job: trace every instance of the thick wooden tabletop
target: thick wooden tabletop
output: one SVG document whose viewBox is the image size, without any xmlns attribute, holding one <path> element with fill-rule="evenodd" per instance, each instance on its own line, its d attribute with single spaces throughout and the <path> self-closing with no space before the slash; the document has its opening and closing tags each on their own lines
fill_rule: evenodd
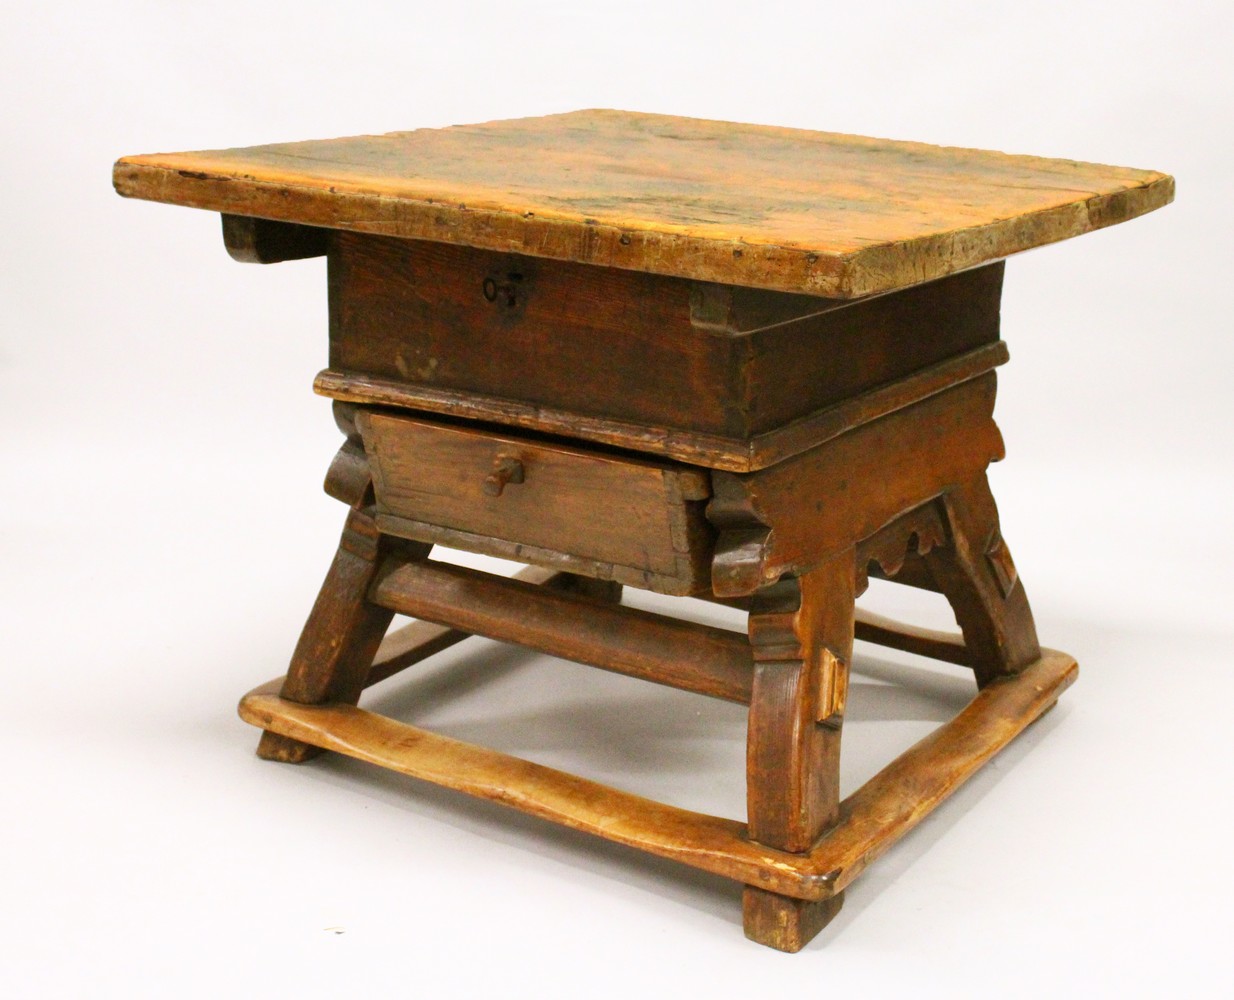
<svg viewBox="0 0 1234 1000">
<path fill-rule="evenodd" d="M 124 157 L 115 165 L 114 185 L 124 195 L 236 214 L 409 238 L 416 238 L 698 279 L 844 298 L 860 297 L 911 285 L 1139 216 L 1173 200 L 1173 178 L 1154 171 L 820 132 L 608 110 L 590 111 L 379 135 L 209 151 Z"/>
</svg>

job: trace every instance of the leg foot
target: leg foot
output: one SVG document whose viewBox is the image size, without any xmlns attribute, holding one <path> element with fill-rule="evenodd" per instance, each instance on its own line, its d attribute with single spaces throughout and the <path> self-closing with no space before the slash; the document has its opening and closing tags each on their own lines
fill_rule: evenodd
<svg viewBox="0 0 1234 1000">
<path fill-rule="evenodd" d="M 743 896 L 743 920 L 746 937 L 758 943 L 789 953 L 799 951 L 823 929 L 840 910 L 843 902 L 843 893 L 821 901 L 812 902 L 784 896 L 759 888 L 746 885 Z"/>
<path fill-rule="evenodd" d="M 298 764 L 313 758 L 324 752 L 321 748 L 266 730 L 261 736 L 256 754 L 263 759 L 277 762 Z"/>
</svg>

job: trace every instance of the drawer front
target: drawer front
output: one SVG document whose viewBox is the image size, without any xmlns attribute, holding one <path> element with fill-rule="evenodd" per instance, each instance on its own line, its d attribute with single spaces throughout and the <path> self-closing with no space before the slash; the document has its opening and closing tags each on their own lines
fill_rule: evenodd
<svg viewBox="0 0 1234 1000">
<path fill-rule="evenodd" d="M 458 393 L 544 405 L 574 413 L 670 427 L 722 430 L 732 421 L 732 403 L 724 398 L 733 352 L 731 341 L 691 326 L 691 283 L 681 279 L 427 242 L 337 232 L 330 254 L 330 365 L 331 369 Z"/>
<path fill-rule="evenodd" d="M 335 392 L 358 392 L 353 401 L 377 402 L 370 380 L 403 395 L 406 406 L 449 414 L 449 401 L 461 403 L 476 416 L 504 424 L 503 404 L 511 401 L 540 409 L 523 425 L 569 436 L 588 436 L 563 424 L 562 414 L 590 418 L 591 435 L 606 420 L 608 440 L 641 451 L 638 427 L 662 428 L 694 446 L 717 450 L 737 465 L 749 461 L 749 441 L 844 401 L 998 341 L 1003 264 L 998 263 L 858 303 L 710 283 L 431 242 L 335 231 L 330 242 L 330 374 Z"/>
<path fill-rule="evenodd" d="M 702 514 L 710 479 L 704 470 L 626 457 L 386 412 L 362 410 L 357 419 L 373 475 L 380 527 L 389 533 L 515 559 L 561 567 L 669 593 L 695 593 L 708 587 L 712 534 Z"/>
</svg>

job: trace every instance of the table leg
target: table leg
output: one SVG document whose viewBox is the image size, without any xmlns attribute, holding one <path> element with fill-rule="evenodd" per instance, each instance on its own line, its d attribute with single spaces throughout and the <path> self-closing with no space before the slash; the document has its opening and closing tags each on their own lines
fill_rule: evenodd
<svg viewBox="0 0 1234 1000">
<path fill-rule="evenodd" d="M 747 760 L 748 831 L 751 840 L 789 852 L 804 854 L 836 819 L 839 799 L 839 761 L 841 726 L 854 631 L 855 555 L 849 549 L 798 578 L 787 578 L 754 594 L 748 626 L 755 667 L 748 733 Z M 749 938 L 784 951 L 798 951 L 839 911 L 842 896 L 811 903 L 747 885 L 743 898 L 744 927 Z"/>
<path fill-rule="evenodd" d="M 376 653 L 394 613 L 367 601 L 367 594 L 378 566 L 381 537 L 370 514 L 363 510 L 350 510 L 339 547 L 296 647 L 279 696 L 303 704 L 330 702 L 356 704 Z M 262 758 L 297 764 L 321 752 L 317 747 L 269 732 L 264 732 L 257 751 Z M 417 554 L 425 558 L 432 546 L 420 545 Z"/>
<path fill-rule="evenodd" d="M 947 492 L 941 500 L 950 544 L 933 548 L 924 558 L 935 581 L 952 606 L 968 647 L 980 688 L 998 677 L 1015 674 L 1040 658 L 1041 654 L 1031 610 L 1000 528 L 996 506 L 984 473 L 967 484 Z"/>
</svg>

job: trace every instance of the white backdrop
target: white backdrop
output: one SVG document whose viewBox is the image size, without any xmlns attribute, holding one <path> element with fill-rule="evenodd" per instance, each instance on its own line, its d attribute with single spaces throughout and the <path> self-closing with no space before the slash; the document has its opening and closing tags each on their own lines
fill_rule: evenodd
<svg viewBox="0 0 1234 1000">
<path fill-rule="evenodd" d="M 882 996 L 1211 996 L 1228 990 L 1231 646 L 1231 325 L 1227 303 L 1234 15 L 1230 3 L 888 4 L 564 3 L 254 3 L 5 4 L 0 50 L 6 238 L 0 246 L 0 573 L 7 771 L 0 873 L 0 977 L 6 996 L 339 996 L 380 989 L 444 996 L 743 996 L 788 989 Z M 238 267 L 224 255 L 216 215 L 117 199 L 109 183 L 116 156 L 435 126 L 599 106 L 842 131 L 1162 169 L 1178 177 L 1177 204 L 1142 219 L 1010 261 L 1002 325 L 1014 359 L 1001 373 L 999 415 L 1010 457 L 991 476 L 1044 642 L 1078 656 L 1082 679 L 1053 712 L 853 886 L 841 917 L 800 956 L 782 956 L 743 940 L 736 887 L 338 759 L 293 769 L 260 762 L 233 705 L 241 692 L 281 671 L 333 550 L 343 511 L 318 488 L 338 440 L 327 406 L 308 386 L 326 358 L 323 262 Z M 472 640 L 405 680 L 374 690 L 383 710 L 684 805 L 741 815 L 742 715 L 729 707 Z M 846 746 L 845 783 L 850 788 L 964 701 L 968 689 L 954 673 L 930 675 L 935 700 L 885 686 L 909 661 L 863 648 Z M 936 615 L 939 609 L 886 587 L 870 593 L 875 608 Z"/>
</svg>

